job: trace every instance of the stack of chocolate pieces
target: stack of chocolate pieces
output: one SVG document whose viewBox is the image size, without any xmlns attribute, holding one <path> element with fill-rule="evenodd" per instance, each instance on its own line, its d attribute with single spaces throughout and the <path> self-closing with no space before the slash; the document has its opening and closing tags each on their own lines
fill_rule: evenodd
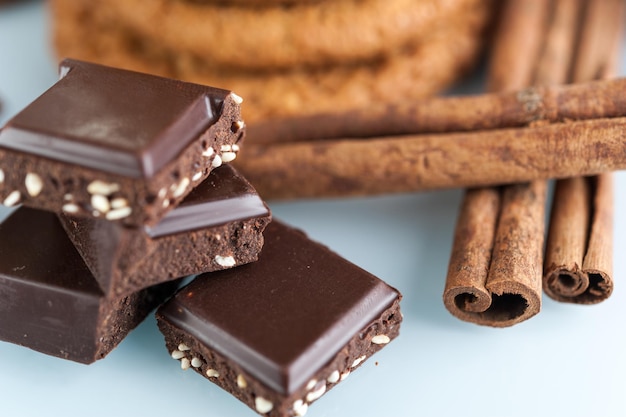
<svg viewBox="0 0 626 417">
<path fill-rule="evenodd" d="M 171 356 L 185 369 L 194 369 L 262 414 L 274 416 L 303 415 L 310 404 L 399 334 L 399 292 L 287 225 L 272 220 L 269 209 L 250 184 L 229 165 L 241 148 L 245 127 L 240 117 L 241 98 L 229 91 L 67 59 L 60 64 L 60 80 L 15 117 L 0 132 L 0 198 L 6 206 L 19 206 L 0 225 L 0 339 L 85 364 L 105 357 L 154 307 Z M 188 286 L 177 291 L 181 277 L 199 274 Z"/>
<path fill-rule="evenodd" d="M 229 267 L 255 260 L 262 246 L 262 231 L 270 219 L 269 210 L 253 189 L 232 167 L 219 167 L 223 161 L 234 158 L 244 128 L 240 118 L 240 98 L 227 91 L 65 59 L 60 66 L 60 80 L 15 117 L 0 131 L 0 196 L 5 206 L 21 205 L 0 226 L 1 264 L 0 289 L 0 338 L 49 354 L 88 364 L 103 357 L 154 308 L 175 290 L 177 277 Z"/>
</svg>

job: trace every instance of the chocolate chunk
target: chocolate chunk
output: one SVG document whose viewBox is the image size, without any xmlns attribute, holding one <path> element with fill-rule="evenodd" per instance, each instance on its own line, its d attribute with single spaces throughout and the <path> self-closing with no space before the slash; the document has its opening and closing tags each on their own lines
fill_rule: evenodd
<svg viewBox="0 0 626 417">
<path fill-rule="evenodd" d="M 131 228 L 104 219 L 82 218 L 60 215 L 63 226 L 106 294 L 124 295 L 160 282 L 198 273 L 218 270 L 255 261 L 263 243 L 262 232 L 271 219 L 270 211 L 251 185 L 231 166 L 225 165 L 214 170 L 209 177 L 195 188 L 178 207 L 171 211 L 155 227 Z"/>
<path fill-rule="evenodd" d="M 0 224 L 0 340 L 22 345 L 43 353 L 83 363 L 91 363 L 106 356 L 127 334 L 142 321 L 149 312 L 175 290 L 177 282 L 171 282 L 121 298 L 106 298 L 89 270 L 67 236 L 55 214 L 21 206 Z"/>
<path fill-rule="evenodd" d="M 56 212 L 64 211 L 76 215 L 120 220 L 129 225 L 154 224 L 183 199 L 197 183 L 207 177 L 212 168 L 235 158 L 245 129 L 240 117 L 240 98 L 229 91 L 68 59 L 60 64 L 60 80 L 7 123 L 0 133 L 0 162 L 4 177 L 0 184 L 0 200 L 9 206 L 19 203 Z"/>
<path fill-rule="evenodd" d="M 183 368 L 191 368 L 225 389 L 259 413 L 274 416 L 302 415 L 309 405 L 346 376 L 364 361 L 398 335 L 401 316 L 399 309 L 400 293 L 379 279 L 337 255 L 324 246 L 310 240 L 301 232 L 274 220 L 265 230 L 265 244 L 257 262 L 231 269 L 200 276 L 157 310 L 157 320 L 173 358 L 180 360 Z"/>
</svg>

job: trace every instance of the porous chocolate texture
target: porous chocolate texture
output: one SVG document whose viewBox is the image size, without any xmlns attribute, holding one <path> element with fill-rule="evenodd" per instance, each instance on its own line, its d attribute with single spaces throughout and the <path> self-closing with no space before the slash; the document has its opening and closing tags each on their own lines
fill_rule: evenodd
<svg viewBox="0 0 626 417">
<path fill-rule="evenodd" d="M 189 275 L 229 268 L 255 261 L 263 245 L 263 231 L 271 219 L 270 210 L 246 179 L 241 176 L 232 166 L 225 165 L 213 170 L 207 179 L 197 186 L 180 205 L 170 212 L 153 227 L 131 228 L 104 219 L 82 218 L 60 214 L 61 221 L 69 236 L 106 294 L 125 295 L 157 283 Z"/>
<path fill-rule="evenodd" d="M 310 240 L 300 231 L 273 220 L 265 230 L 265 244 L 257 262 L 223 271 L 201 275 L 157 310 L 157 319 L 171 356 L 180 361 L 182 369 L 191 368 L 229 392 L 260 414 L 271 416 L 303 416 L 310 405 L 398 335 L 402 316 L 399 309 L 401 296 L 397 290 L 321 245 Z"/>
<path fill-rule="evenodd" d="M 19 204 L 79 216 L 102 218 L 134 226 L 154 225 L 175 206 L 216 167 L 235 158 L 245 131 L 240 115 L 241 98 L 230 91 L 69 59 L 60 64 L 60 80 L 9 121 L 0 133 L 0 202 L 8 206 Z"/>
<path fill-rule="evenodd" d="M 106 356 L 126 335 L 142 321 L 149 312 L 175 291 L 178 282 L 174 281 L 144 290 L 122 298 L 107 298 L 67 236 L 55 214 L 21 206 L 0 224 L 0 340 L 24 346 L 46 354 L 86 364 L 91 363 Z"/>
</svg>

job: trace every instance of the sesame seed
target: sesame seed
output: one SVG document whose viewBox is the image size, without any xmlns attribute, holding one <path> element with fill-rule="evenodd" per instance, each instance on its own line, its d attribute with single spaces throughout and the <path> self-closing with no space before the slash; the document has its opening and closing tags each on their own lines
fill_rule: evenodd
<svg viewBox="0 0 626 417">
<path fill-rule="evenodd" d="M 184 353 L 179 350 L 175 350 L 171 353 L 171 357 L 176 360 L 178 360 L 182 359 L 185 355 Z"/>
<path fill-rule="evenodd" d="M 264 414 L 270 412 L 273 408 L 273 403 L 260 396 L 255 398 L 255 405 L 256 411 L 262 414 Z"/>
<path fill-rule="evenodd" d="M 44 183 L 40 176 L 34 173 L 28 173 L 25 178 L 25 184 L 27 191 L 30 196 L 34 197 L 38 196 L 41 192 L 43 188 Z"/>
<path fill-rule="evenodd" d="M 21 198 L 21 194 L 18 190 L 14 190 L 4 199 L 3 204 L 6 206 L 10 207 L 15 205 L 19 202 Z"/>
</svg>

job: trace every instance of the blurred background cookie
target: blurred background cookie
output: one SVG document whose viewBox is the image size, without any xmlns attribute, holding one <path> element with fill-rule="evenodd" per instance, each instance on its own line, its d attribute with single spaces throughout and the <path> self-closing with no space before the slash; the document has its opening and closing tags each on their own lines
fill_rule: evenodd
<svg viewBox="0 0 626 417">
<path fill-rule="evenodd" d="M 293 5 L 275 4 L 263 8 L 241 3 L 225 6 L 212 0 L 144 0 L 133 2 L 118 0 L 51 0 L 56 49 L 59 57 L 68 56 L 215 86 L 232 89 L 245 99 L 243 112 L 246 122 L 252 124 L 259 119 L 366 107 L 373 104 L 409 100 L 437 93 L 454 82 L 476 62 L 482 47 L 491 14 L 491 0 L 354 0 L 320 1 L 298 0 Z"/>
</svg>

